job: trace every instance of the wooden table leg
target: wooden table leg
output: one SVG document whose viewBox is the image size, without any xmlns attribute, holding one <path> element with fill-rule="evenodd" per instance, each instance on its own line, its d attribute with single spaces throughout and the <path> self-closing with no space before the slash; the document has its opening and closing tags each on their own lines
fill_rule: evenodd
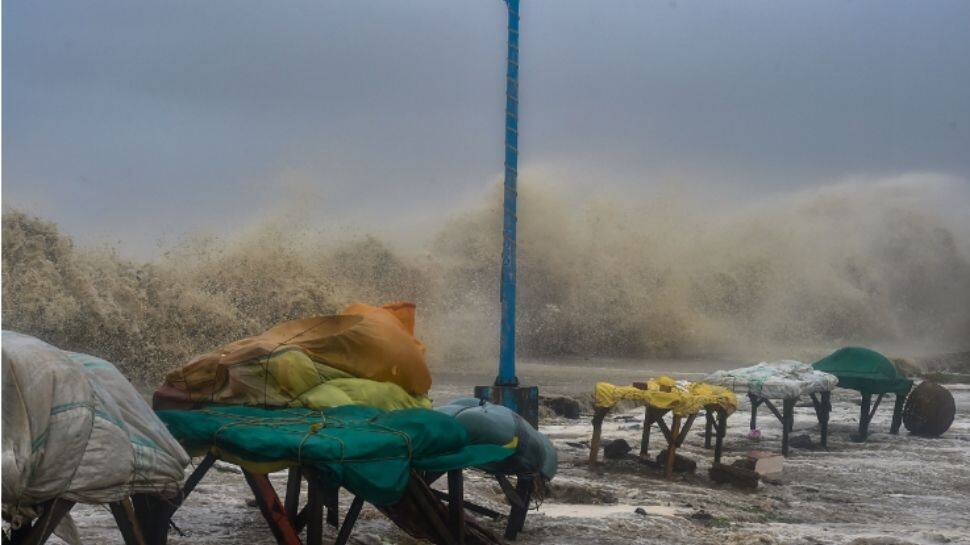
<svg viewBox="0 0 970 545">
<path fill-rule="evenodd" d="M 307 518 L 307 524 L 306 535 L 307 545 L 322 545 L 323 515 L 323 505 L 321 489 L 318 479 L 308 479 Z"/>
<path fill-rule="evenodd" d="M 125 545 L 146 545 L 145 541 L 137 520 L 131 500 L 128 497 L 120 501 L 109 503 L 109 507 L 119 530 L 122 535 Z"/>
<path fill-rule="evenodd" d="M 793 425 L 793 416 L 795 401 L 796 400 L 787 398 L 783 400 L 782 422 L 783 426 L 782 445 L 782 452 L 783 456 L 787 456 L 789 452 L 789 440 Z"/>
<path fill-rule="evenodd" d="M 71 509 L 75 505 L 74 501 L 68 500 L 61 498 L 56 498 L 46 503 L 44 511 L 33 525 L 23 541 L 21 545 L 43 545 L 47 541 L 54 530 L 63 518 Z"/>
<path fill-rule="evenodd" d="M 256 474 L 243 469 L 243 473 L 247 482 L 254 494 L 258 506 L 279 545 L 302 545 L 297 533 L 291 521 L 286 515 L 284 507 L 267 476 L 263 474 Z"/>
<path fill-rule="evenodd" d="M 448 506 L 449 524 L 453 533 L 456 537 L 458 545 L 464 545 L 466 533 L 463 482 L 463 473 L 461 469 L 456 469 L 448 471 Z"/>
<path fill-rule="evenodd" d="M 757 416 L 758 408 L 761 403 L 761 398 L 753 394 L 749 393 L 748 396 L 750 401 L 751 407 L 751 411 L 749 429 L 753 430 L 757 429 Z"/>
<path fill-rule="evenodd" d="M 827 448 L 828 429 L 831 410 L 831 392 L 823 392 L 821 395 L 819 420 L 820 424 L 821 446 Z"/>
<path fill-rule="evenodd" d="M 592 422 L 593 428 L 593 433 L 590 444 L 589 465 L 594 467 L 597 463 L 601 440 L 602 426 L 604 420 L 609 411 L 609 408 L 601 408 L 597 407 L 594 411 Z"/>
<path fill-rule="evenodd" d="M 895 400 L 890 431 L 891 434 L 898 434 L 902 421 L 903 411 L 905 403 L 909 390 L 905 392 L 899 392 L 895 393 Z"/>
<path fill-rule="evenodd" d="M 681 416 L 674 414 L 671 430 L 671 440 L 668 441 L 667 458 L 665 468 L 665 477 L 669 479 L 672 477 L 673 467 L 675 459 L 677 446 L 677 438 L 679 435 L 681 423 Z"/>
<path fill-rule="evenodd" d="M 345 516 L 344 520 L 339 529 L 335 545 L 345 545 L 348 541 L 352 531 L 363 505 L 364 501 L 361 497 L 355 496 L 349 509 Z"/>
<path fill-rule="evenodd" d="M 715 463 L 720 463 L 723 449 L 723 441 L 726 434 L 726 428 L 728 415 L 727 412 L 722 409 L 718 409 L 715 413 L 717 418 L 716 421 L 716 432 L 715 453 L 714 457 Z"/>
<path fill-rule="evenodd" d="M 515 492 L 518 499 L 518 505 L 513 504 L 504 535 L 506 539 L 514 540 L 523 527 L 528 510 L 534 485 L 533 477 L 529 475 L 518 475 Z"/>
<path fill-rule="evenodd" d="M 714 418 L 712 409 L 705 408 L 705 424 L 704 443 L 704 447 L 708 449 L 711 448 L 711 443 L 712 433 L 714 425 Z"/>
<path fill-rule="evenodd" d="M 294 522 L 298 514 L 303 476 L 302 470 L 299 466 L 289 467 L 288 473 L 286 493 L 284 503 L 286 515 Z"/>
</svg>

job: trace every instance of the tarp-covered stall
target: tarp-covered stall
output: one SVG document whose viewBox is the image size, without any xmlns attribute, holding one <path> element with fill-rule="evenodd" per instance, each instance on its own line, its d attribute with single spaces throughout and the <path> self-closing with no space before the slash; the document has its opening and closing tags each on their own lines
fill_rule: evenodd
<svg viewBox="0 0 970 545">
<path fill-rule="evenodd" d="M 74 502 L 113 505 L 135 495 L 152 495 L 171 498 L 179 494 L 183 471 L 191 459 L 131 384 L 107 361 L 87 355 L 63 351 L 36 338 L 9 331 L 2 331 L 2 387 L 3 391 L 2 484 L 3 514 L 16 525 L 57 508 L 68 510 Z"/>
<path fill-rule="evenodd" d="M 795 405 L 801 396 L 806 395 L 810 397 L 820 426 L 820 442 L 823 447 L 827 445 L 828 425 L 831 408 L 830 392 L 839 381 L 833 374 L 814 369 L 811 365 L 793 360 L 782 360 L 775 362 L 763 362 L 756 365 L 725 371 L 717 371 L 704 378 L 705 382 L 726 387 L 736 391 L 746 392 L 751 402 L 750 430 L 757 430 L 757 415 L 759 406 L 764 403 L 783 425 L 782 438 L 782 454 L 787 455 L 789 451 L 789 437 L 793 427 Z M 782 409 L 778 411 L 771 399 L 782 400 Z"/>
<path fill-rule="evenodd" d="M 672 472 L 676 449 L 684 440 L 698 413 L 704 408 L 706 421 L 705 436 L 705 446 L 709 448 L 712 431 L 716 433 L 715 464 L 720 462 L 722 445 L 728 416 L 736 410 L 737 402 L 735 395 L 725 388 L 700 382 L 677 381 L 667 376 L 657 378 L 627 386 L 619 386 L 603 382 L 597 383 L 594 392 L 593 434 L 590 449 L 590 465 L 597 463 L 602 423 L 609 411 L 620 401 L 630 401 L 645 408 L 645 417 L 641 442 L 640 456 L 646 458 L 649 445 L 650 431 L 655 423 L 668 442 L 665 472 L 669 477 Z M 674 416 L 669 428 L 663 419 L 668 411 Z"/>
<path fill-rule="evenodd" d="M 839 387 L 859 391 L 862 396 L 862 401 L 857 439 L 863 441 L 867 437 L 869 424 L 885 394 L 894 394 L 895 401 L 890 433 L 896 434 L 900 428 L 905 401 L 913 384 L 888 358 L 876 351 L 861 347 L 844 347 L 812 364 L 814 369 L 832 374 L 837 377 Z M 872 401 L 873 394 L 877 396 L 874 405 Z"/>
</svg>

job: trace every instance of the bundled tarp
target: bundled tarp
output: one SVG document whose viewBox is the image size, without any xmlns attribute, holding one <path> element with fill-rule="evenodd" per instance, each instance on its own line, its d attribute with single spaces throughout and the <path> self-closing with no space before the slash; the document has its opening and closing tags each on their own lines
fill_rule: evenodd
<svg viewBox="0 0 970 545">
<path fill-rule="evenodd" d="M 556 473 L 558 461 L 556 449 L 546 436 L 534 428 L 522 417 L 510 409 L 474 398 L 470 397 L 456 399 L 436 410 L 453 417 L 465 428 L 472 444 L 488 444 L 509 446 L 515 449 L 514 455 L 500 462 L 479 466 L 485 471 L 498 474 L 539 474 L 547 480 L 551 480 Z"/>
<path fill-rule="evenodd" d="M 741 391 L 769 399 L 796 399 L 800 396 L 832 391 L 838 383 L 838 378 L 831 374 L 814 369 L 811 365 L 793 360 L 783 360 L 775 362 L 763 362 L 756 365 L 727 371 L 717 371 L 705 377 L 704 382 L 721 386 L 737 391 Z"/>
<path fill-rule="evenodd" d="M 88 355 L 66 352 L 32 337 L 9 331 L 2 331 L 2 497 L 4 514 L 33 516 L 33 506 L 58 497 L 82 503 L 111 503 L 137 493 L 152 493 L 170 497 L 177 495 L 189 457 L 130 383 L 109 362 Z"/>
<path fill-rule="evenodd" d="M 394 303 L 379 307 L 361 304 L 350 305 L 341 315 L 320 316 L 281 323 L 259 335 L 234 342 L 198 357 L 168 374 L 154 397 L 155 408 L 190 408 L 207 404 L 259 405 L 269 407 L 305 407 L 315 409 L 356 403 L 374 406 L 387 410 L 417 407 L 431 408 L 426 395 L 431 385 L 431 376 L 424 359 L 424 346 L 413 336 L 414 320 L 414 304 Z"/>
<path fill-rule="evenodd" d="M 913 381 L 905 377 L 887 357 L 875 351 L 860 347 L 847 347 L 838 350 L 813 364 L 813 368 L 819 371 L 830 373 L 838 378 L 838 386 L 859 391 L 864 394 L 877 394 L 888 393 L 905 394 L 911 389 Z"/>
<path fill-rule="evenodd" d="M 724 410 L 729 414 L 733 413 L 738 405 L 734 393 L 725 388 L 700 382 L 678 381 L 666 376 L 662 376 L 643 383 L 638 383 L 632 386 L 618 386 L 604 382 L 597 383 L 594 392 L 594 404 L 596 408 L 609 409 L 622 400 L 631 401 L 638 404 L 671 411 L 678 416 L 696 414 L 703 408 L 710 405 Z"/>
<path fill-rule="evenodd" d="M 407 485 L 410 469 L 441 472 L 459 468 L 485 465 L 503 460 L 514 453 L 514 448 L 490 444 L 472 445 L 464 428 L 453 418 L 433 410 L 409 409 L 387 412 L 370 407 L 354 405 L 316 411 L 305 409 L 266 409 L 242 406 L 215 406 L 198 410 L 165 410 L 157 412 L 169 429 L 193 454 L 211 452 L 250 471 L 264 473 L 298 465 L 321 471 L 330 485 L 343 487 L 375 505 L 389 505 L 399 500 Z"/>
</svg>

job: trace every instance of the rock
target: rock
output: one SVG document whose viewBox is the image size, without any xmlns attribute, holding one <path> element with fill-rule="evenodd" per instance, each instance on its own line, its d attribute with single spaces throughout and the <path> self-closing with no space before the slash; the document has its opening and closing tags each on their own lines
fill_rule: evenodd
<svg viewBox="0 0 970 545">
<path fill-rule="evenodd" d="M 696 471 L 697 463 L 693 460 L 684 456 L 675 453 L 673 468 L 673 472 L 684 473 L 692 473 Z M 656 463 L 661 467 L 666 467 L 668 453 L 666 449 L 665 449 L 656 456 Z"/>
<path fill-rule="evenodd" d="M 789 446 L 793 448 L 805 449 L 810 450 L 816 448 L 810 436 L 806 434 L 803 434 L 792 437 L 789 441 Z"/>
<path fill-rule="evenodd" d="M 605 458 L 610 459 L 620 459 L 625 457 L 632 449 L 632 448 L 625 439 L 616 439 L 605 444 L 603 448 Z"/>
<path fill-rule="evenodd" d="M 637 507 L 634 512 L 639 515 L 643 516 L 647 516 L 648 513 L 641 507 Z"/>
<path fill-rule="evenodd" d="M 756 472 L 738 467 L 723 464 L 719 463 L 715 463 L 709 471 L 709 475 L 712 480 L 719 483 L 731 483 L 746 488 L 756 489 L 759 483 L 760 477 Z"/>
<path fill-rule="evenodd" d="M 541 405 L 548 408 L 557 415 L 570 419 L 576 419 L 580 418 L 580 406 L 579 402 L 571 398 L 559 396 L 555 397 L 545 397 L 541 399 Z"/>
<path fill-rule="evenodd" d="M 753 450 L 748 453 L 746 457 L 735 461 L 732 466 L 754 471 L 761 476 L 782 473 L 784 457 L 771 452 L 757 450 Z"/>
<path fill-rule="evenodd" d="M 611 490 L 585 483 L 555 480 L 548 483 L 547 495 L 546 498 L 562 503 L 571 504 L 613 504 L 618 503 L 619 499 Z"/>
</svg>

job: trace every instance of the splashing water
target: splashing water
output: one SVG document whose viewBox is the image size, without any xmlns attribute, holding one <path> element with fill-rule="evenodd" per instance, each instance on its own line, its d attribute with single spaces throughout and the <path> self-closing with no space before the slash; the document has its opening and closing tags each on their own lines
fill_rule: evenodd
<svg viewBox="0 0 970 545">
<path fill-rule="evenodd" d="M 727 353 L 745 357 L 795 356 L 850 343 L 918 343 L 942 349 L 966 349 L 970 330 L 970 272 L 965 231 L 948 220 L 935 203 L 953 199 L 945 186 L 900 180 L 880 183 L 848 183 L 742 206 L 701 207 L 684 199 L 663 198 L 641 203 L 603 199 L 577 204 L 552 191 L 525 184 L 520 195 L 519 260 L 519 351 L 526 356 L 684 357 Z M 152 262 L 133 262 L 112 249 L 79 247 L 53 224 L 12 209 L 3 215 L 3 327 L 35 335 L 64 348 L 91 352 L 118 362 L 131 378 L 155 381 L 161 373 L 200 352 L 290 318 L 332 312 L 353 301 L 413 300 L 419 307 L 419 335 L 427 344 L 432 365 L 460 365 L 462 361 L 490 359 L 497 353 L 499 309 L 500 193 L 494 192 L 482 207 L 457 213 L 431 237 L 424 252 L 404 252 L 372 235 L 333 243 L 289 226 L 267 224 L 233 240 L 193 239 L 172 247 Z"/>
</svg>

